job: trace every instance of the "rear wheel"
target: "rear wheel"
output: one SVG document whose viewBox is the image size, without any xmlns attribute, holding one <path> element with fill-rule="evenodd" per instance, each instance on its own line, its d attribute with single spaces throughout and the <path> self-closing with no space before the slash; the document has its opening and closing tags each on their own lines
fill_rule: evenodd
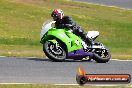
<svg viewBox="0 0 132 88">
<path fill-rule="evenodd" d="M 94 55 L 94 60 L 99 63 L 105 63 L 109 61 L 111 57 L 111 56 L 108 50 L 106 49 L 102 50 L 99 50 L 94 52 L 93 57 Z"/>
<path fill-rule="evenodd" d="M 102 49 L 97 49 L 94 51 L 93 58 L 96 62 L 101 63 L 105 63 L 109 61 L 111 57 L 111 56 L 108 49 L 106 48 Z M 98 43 L 95 44 L 98 45 L 102 45 L 104 44 Z"/>
<path fill-rule="evenodd" d="M 64 61 L 66 57 L 66 52 L 62 46 L 60 45 L 62 44 L 57 44 L 57 45 L 49 41 L 46 41 L 43 45 L 43 50 L 47 57 L 52 60 L 55 61 Z"/>
</svg>

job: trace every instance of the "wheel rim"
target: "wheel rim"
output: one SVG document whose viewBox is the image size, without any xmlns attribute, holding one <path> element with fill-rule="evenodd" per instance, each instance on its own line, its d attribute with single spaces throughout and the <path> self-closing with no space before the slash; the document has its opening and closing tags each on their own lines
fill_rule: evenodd
<svg viewBox="0 0 132 88">
<path fill-rule="evenodd" d="M 47 42 L 46 47 L 47 52 L 53 57 L 59 59 L 64 59 L 65 54 L 63 48 L 62 50 L 61 46 L 58 45 L 56 48 L 56 45 L 50 42 Z"/>
<path fill-rule="evenodd" d="M 109 56 L 109 51 L 105 49 L 101 50 L 94 52 L 99 56 L 104 59 L 107 59 Z"/>
</svg>

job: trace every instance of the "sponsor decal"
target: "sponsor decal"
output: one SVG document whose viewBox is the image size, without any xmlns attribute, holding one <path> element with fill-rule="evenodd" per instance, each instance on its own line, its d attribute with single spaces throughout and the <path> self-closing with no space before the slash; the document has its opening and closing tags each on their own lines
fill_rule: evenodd
<svg viewBox="0 0 132 88">
<path fill-rule="evenodd" d="M 76 76 L 76 80 L 79 85 L 83 85 L 87 83 L 88 84 L 127 84 L 131 82 L 131 76 L 128 74 L 86 74 L 85 70 L 83 68 L 79 67 L 78 72 Z"/>
</svg>

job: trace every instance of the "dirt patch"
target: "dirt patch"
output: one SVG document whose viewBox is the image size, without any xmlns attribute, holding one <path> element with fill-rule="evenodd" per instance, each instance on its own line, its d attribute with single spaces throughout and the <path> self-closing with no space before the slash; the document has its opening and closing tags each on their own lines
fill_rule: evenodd
<svg viewBox="0 0 132 88">
<path fill-rule="evenodd" d="M 69 3 L 62 3 L 57 0 L 51 0 L 53 1 L 47 0 L 12 0 L 15 2 L 19 3 L 23 3 L 34 4 L 43 6 L 43 5 L 48 3 L 48 5 L 53 4 L 51 5 L 56 6 L 59 7 L 57 6 L 61 7 L 61 6 L 73 8 L 91 8 L 88 6 L 81 5 Z"/>
<path fill-rule="evenodd" d="M 23 3 L 36 4 L 41 4 L 49 0 L 12 0 L 15 2 L 19 3 Z"/>
</svg>

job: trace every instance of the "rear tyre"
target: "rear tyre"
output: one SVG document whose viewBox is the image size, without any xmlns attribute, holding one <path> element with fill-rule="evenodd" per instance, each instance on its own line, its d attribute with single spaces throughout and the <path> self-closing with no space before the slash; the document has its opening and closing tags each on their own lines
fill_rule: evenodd
<svg viewBox="0 0 132 88">
<path fill-rule="evenodd" d="M 56 45 L 56 44 L 51 43 L 53 42 L 47 41 L 43 44 L 43 50 L 47 57 L 53 61 L 55 61 L 60 62 L 65 60 L 66 58 L 66 52 L 62 46 L 60 45 L 62 44 L 57 44 L 57 48 Z"/>
<path fill-rule="evenodd" d="M 99 63 L 105 63 L 109 61 L 111 57 L 110 52 L 109 54 L 109 50 L 105 49 L 101 50 L 96 50 L 93 55 L 94 60 Z"/>
</svg>

